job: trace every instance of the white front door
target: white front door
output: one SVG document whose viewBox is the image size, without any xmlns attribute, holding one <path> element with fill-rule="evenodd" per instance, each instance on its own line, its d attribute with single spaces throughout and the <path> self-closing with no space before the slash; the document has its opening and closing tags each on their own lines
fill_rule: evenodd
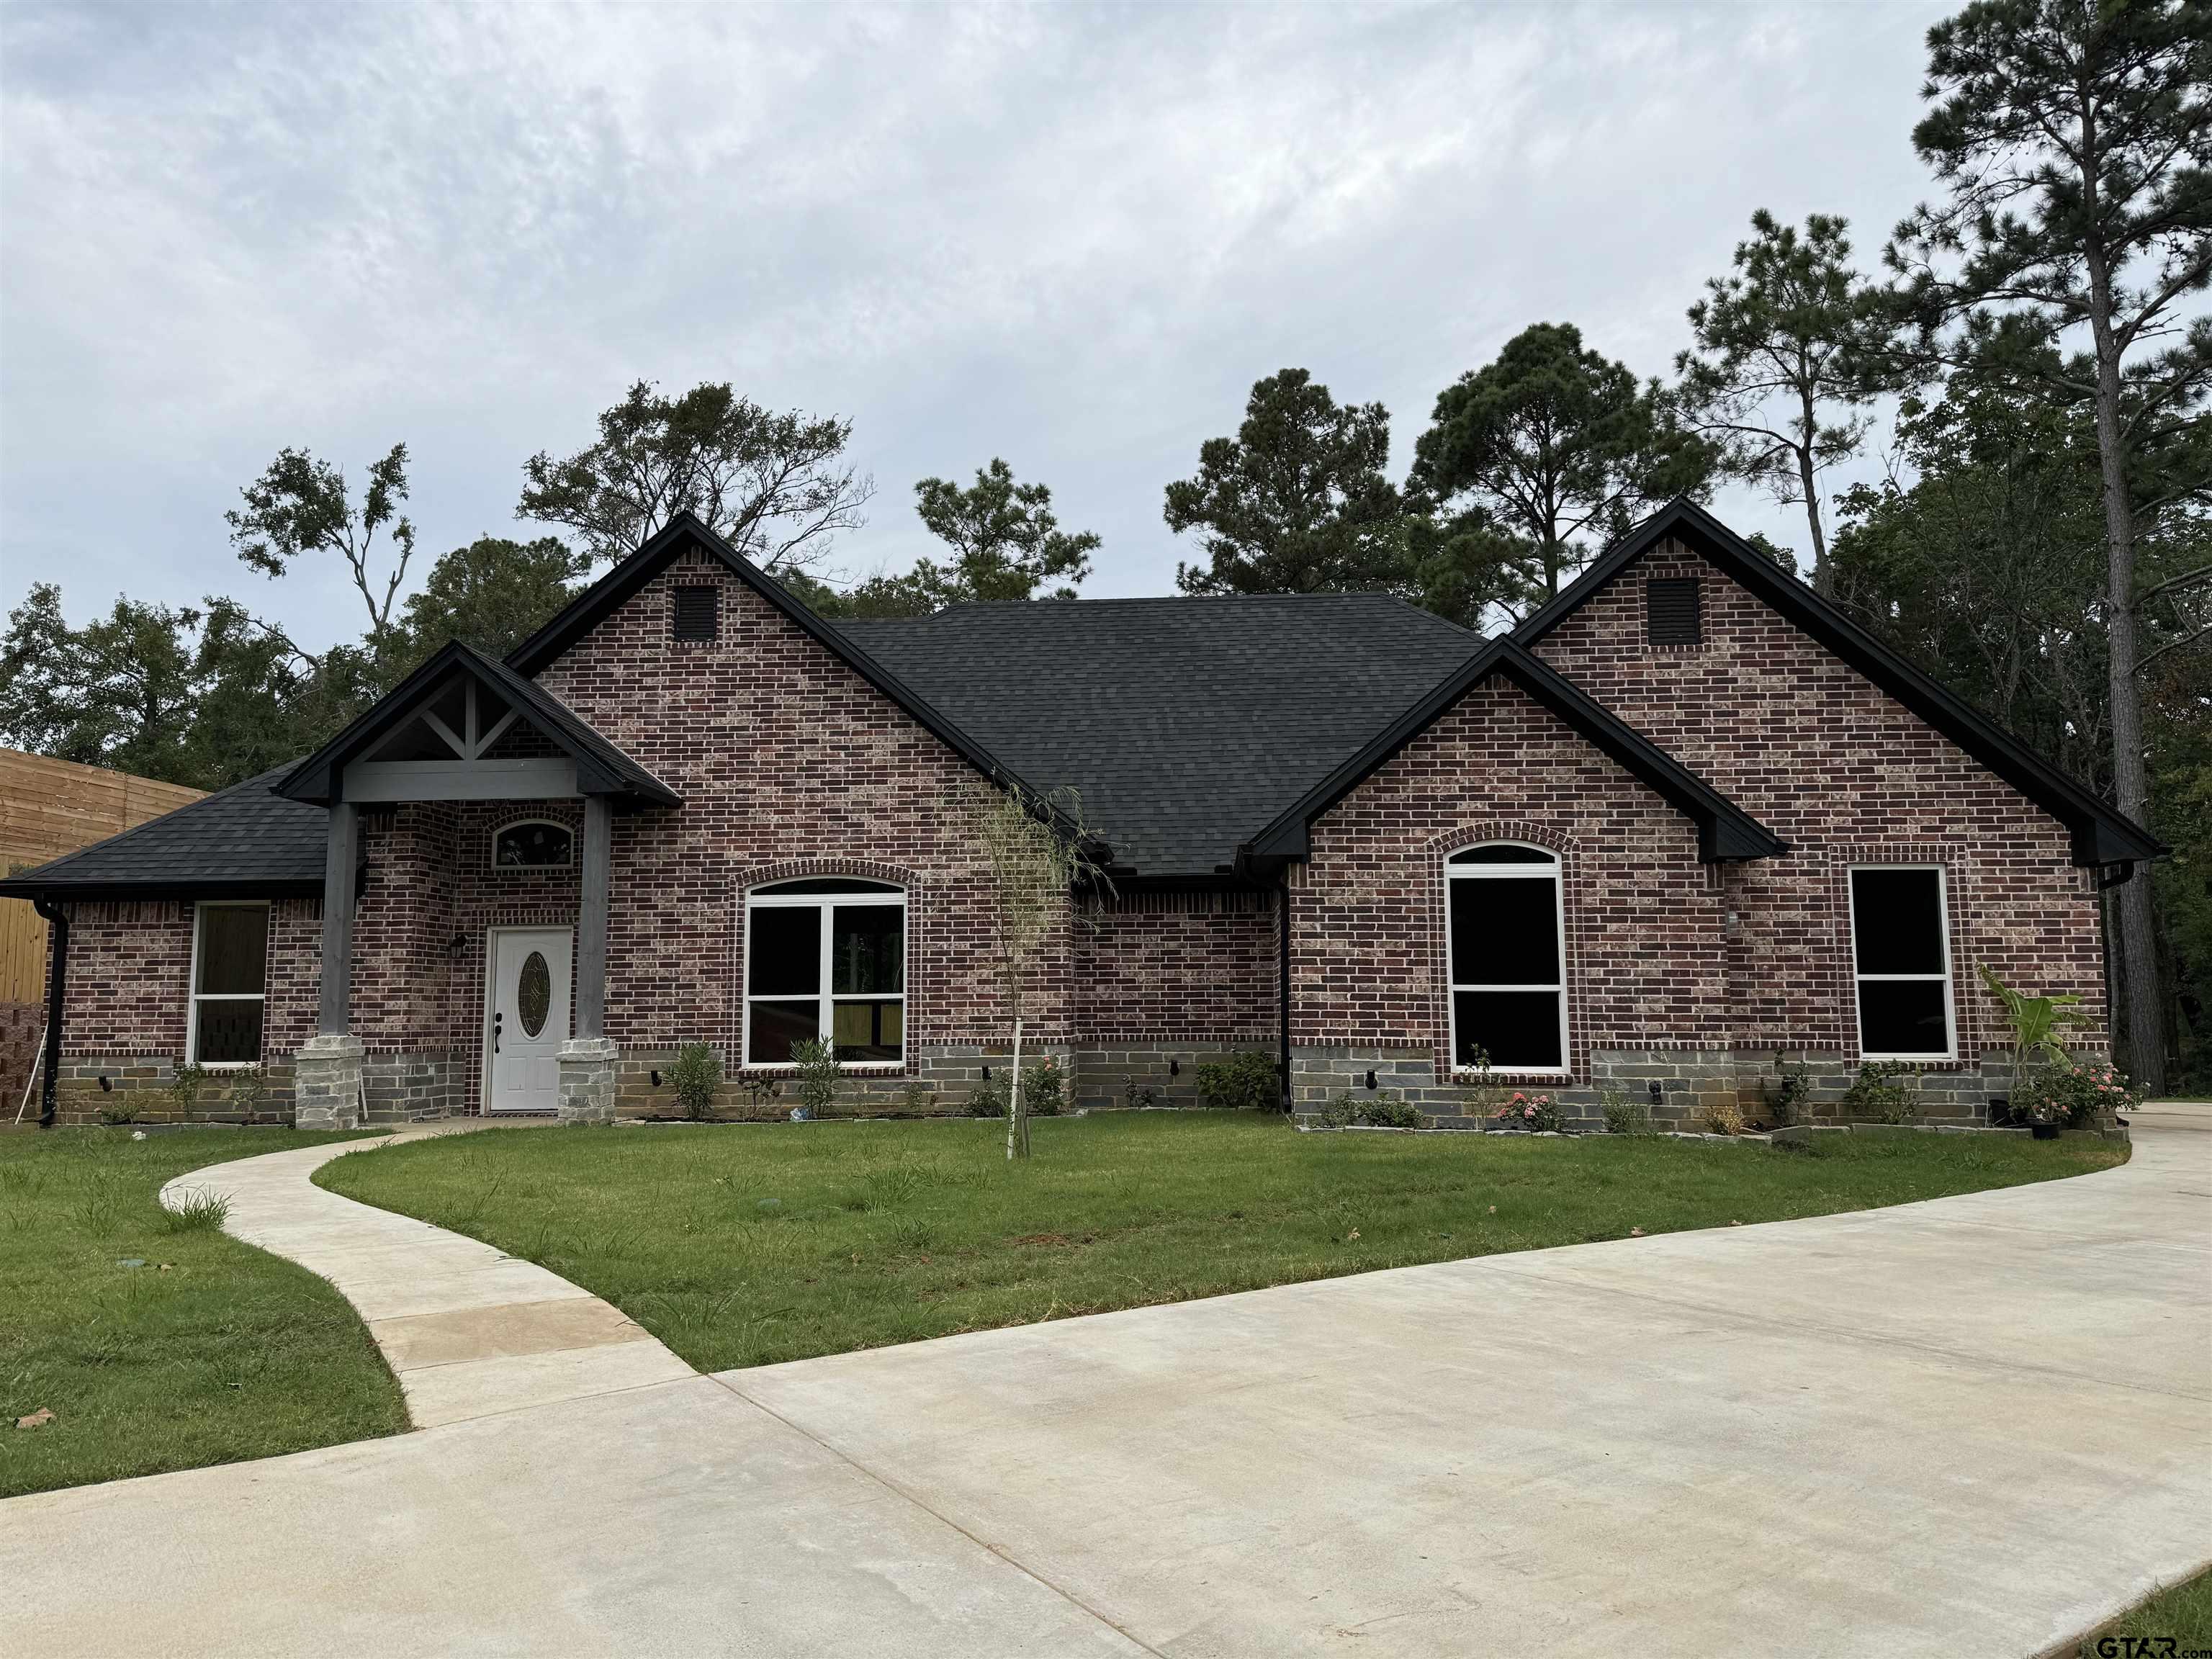
<svg viewBox="0 0 2212 1659">
<path fill-rule="evenodd" d="M 495 929 L 492 938 L 489 1030 L 487 1033 L 487 1107 L 492 1112 L 553 1112 L 558 1103 L 558 1053 L 569 1035 L 572 933 L 571 929 Z"/>
</svg>

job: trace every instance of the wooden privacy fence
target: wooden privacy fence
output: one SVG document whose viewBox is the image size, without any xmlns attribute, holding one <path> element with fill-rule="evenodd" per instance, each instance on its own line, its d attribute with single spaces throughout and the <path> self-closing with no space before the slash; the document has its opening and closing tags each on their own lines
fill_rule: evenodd
<svg viewBox="0 0 2212 1659">
<path fill-rule="evenodd" d="M 123 773 L 0 748 L 0 872 L 14 873 L 80 849 L 200 798 L 205 792 Z M 47 927 L 27 900 L 0 900 L 0 1002 L 36 1002 L 43 998 Z"/>
</svg>

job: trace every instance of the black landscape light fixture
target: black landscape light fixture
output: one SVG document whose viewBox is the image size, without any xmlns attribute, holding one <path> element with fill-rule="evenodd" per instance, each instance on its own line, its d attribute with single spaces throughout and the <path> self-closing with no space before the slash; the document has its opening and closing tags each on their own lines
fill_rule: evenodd
<svg viewBox="0 0 2212 1659">
<path fill-rule="evenodd" d="M 1377 1079 L 1376 1071 L 1370 1068 L 1365 1073 L 1364 1085 L 1369 1091 L 1375 1091 L 1377 1087 Z"/>
<path fill-rule="evenodd" d="M 98 1084 L 102 1092 L 112 1092 L 113 1085 L 112 1081 L 108 1075 L 103 1073 L 98 1075 Z"/>
<path fill-rule="evenodd" d="M 1658 1103 L 1663 1101 L 1663 1085 L 1658 1079 L 1652 1079 L 1649 1085 L 1649 1093 L 1653 1103 Z"/>
</svg>

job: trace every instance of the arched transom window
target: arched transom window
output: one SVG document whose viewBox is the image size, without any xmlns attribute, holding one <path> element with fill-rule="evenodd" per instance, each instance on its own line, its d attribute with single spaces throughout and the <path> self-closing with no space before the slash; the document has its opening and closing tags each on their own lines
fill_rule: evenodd
<svg viewBox="0 0 2212 1659">
<path fill-rule="evenodd" d="M 1493 842 L 1450 854 L 1445 866 L 1451 1052 L 1455 1070 L 1488 1065 L 1499 1071 L 1565 1073 L 1568 1050 L 1561 872 L 1558 854 L 1534 845 Z"/>
<path fill-rule="evenodd" d="M 549 821 L 530 820 L 502 825 L 494 834 L 492 857 L 494 866 L 503 869 L 568 867 L 573 861 L 573 833 L 566 825 Z"/>
<path fill-rule="evenodd" d="M 903 1061 L 904 890 L 889 884 L 846 878 L 812 878 L 752 888 L 747 895 L 744 1062 L 747 1066 L 789 1066 L 793 1044 L 828 1037 L 839 1060 L 851 1065 L 895 1064 Z"/>
</svg>

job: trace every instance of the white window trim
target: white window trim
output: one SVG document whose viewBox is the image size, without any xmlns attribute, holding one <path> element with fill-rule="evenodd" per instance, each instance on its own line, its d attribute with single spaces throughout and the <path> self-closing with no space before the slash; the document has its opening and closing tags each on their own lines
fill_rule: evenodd
<svg viewBox="0 0 2212 1659">
<path fill-rule="evenodd" d="M 575 868 L 575 850 L 576 831 L 574 826 L 558 820 L 534 817 L 506 822 L 495 826 L 490 834 L 488 848 L 489 868 L 496 873 L 509 874 L 539 870 L 562 870 Z M 506 866 L 498 862 L 497 849 L 500 838 L 509 830 L 540 824 L 562 830 L 568 838 L 569 856 L 559 864 Z"/>
<path fill-rule="evenodd" d="M 908 981 L 908 890 L 902 889 L 841 893 L 747 893 L 744 923 L 744 1016 L 740 1035 L 739 1070 L 758 1073 L 795 1073 L 797 1065 L 792 1061 L 754 1062 L 750 1059 L 752 1008 L 755 1002 L 787 1003 L 805 1000 L 803 994 L 754 994 L 750 991 L 751 939 L 750 916 L 754 908 L 817 908 L 821 912 L 819 926 L 820 987 L 817 994 L 818 1030 L 834 1036 L 834 1007 L 836 1002 L 880 1002 L 896 1000 L 901 1004 L 900 1057 L 889 1060 L 840 1060 L 839 1066 L 846 1072 L 891 1073 L 903 1071 L 908 1064 L 908 1048 L 905 989 L 896 994 L 835 994 L 831 988 L 834 979 L 831 947 L 834 908 L 860 905 L 896 906 L 902 912 L 901 987 Z"/>
<path fill-rule="evenodd" d="M 1456 994 L 1462 992 L 1553 992 L 1556 994 L 1561 1065 L 1548 1067 L 1492 1063 L 1492 1073 L 1518 1077 L 1567 1079 L 1572 1073 L 1565 974 L 1567 960 L 1565 931 L 1564 860 L 1556 852 L 1520 842 L 1484 842 L 1452 848 L 1445 855 L 1444 922 L 1448 1055 L 1454 1077 L 1477 1076 L 1477 1069 L 1459 1063 L 1456 1035 Z M 1462 983 L 1451 980 L 1451 886 L 1453 880 L 1549 878 L 1553 884 L 1557 957 L 1562 978 L 1555 983 Z M 1486 847 L 1527 848 L 1549 854 L 1546 862 L 1455 865 L 1450 860 L 1458 854 Z"/>
<path fill-rule="evenodd" d="M 187 1018 L 185 1064 L 210 1071 L 242 1071 L 264 1065 L 266 1047 L 267 957 L 264 945 L 264 991 L 258 994 L 202 994 L 198 988 L 202 935 L 202 915 L 207 908 L 257 908 L 263 912 L 265 930 L 270 905 L 267 901 L 222 900 L 196 902 L 193 908 L 191 957 L 187 983 Z M 253 1060 L 208 1062 L 203 1066 L 197 1055 L 198 1005 L 204 1001 L 258 1001 L 264 1006 L 263 1056 Z"/>
<path fill-rule="evenodd" d="M 1850 925 L 1850 956 L 1855 1032 L 1862 1061 L 1942 1062 L 1956 1060 L 1958 1045 L 1949 927 L 1948 872 L 1943 865 L 1929 863 L 1856 863 L 1847 866 L 1846 898 Z M 1941 974 L 1862 974 L 1857 968 L 1856 884 L 1852 878 L 1860 871 L 1933 871 L 1937 878 L 1938 915 L 1942 951 Z M 1940 980 L 1942 986 L 1946 1042 L 1943 1052 L 1905 1053 L 1870 1051 L 1866 1047 L 1858 987 L 1863 982 L 1929 982 Z"/>
</svg>

